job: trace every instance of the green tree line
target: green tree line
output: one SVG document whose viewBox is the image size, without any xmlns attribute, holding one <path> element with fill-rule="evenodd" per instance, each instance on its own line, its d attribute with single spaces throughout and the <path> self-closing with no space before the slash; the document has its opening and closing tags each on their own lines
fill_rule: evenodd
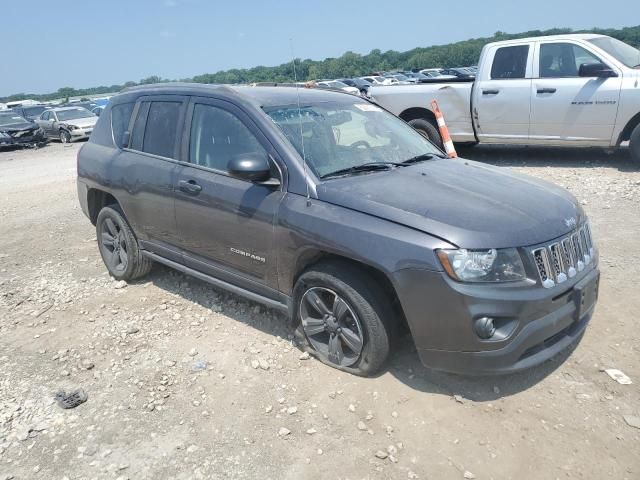
<svg viewBox="0 0 640 480">
<path fill-rule="evenodd" d="M 442 45 L 415 48 L 404 52 L 390 50 L 383 52 L 377 48 L 364 55 L 348 51 L 338 58 L 327 58 L 323 60 L 296 59 L 297 75 L 300 81 L 325 78 L 345 78 L 366 75 L 372 72 L 402 69 L 467 66 L 477 64 L 482 47 L 489 42 L 535 36 L 574 33 L 598 33 L 613 37 L 640 49 L 640 25 L 618 29 L 596 29 L 575 31 L 569 28 L 558 28 L 547 30 L 536 30 L 512 34 L 499 31 L 490 37 L 478 38 Z M 192 78 L 179 79 L 186 82 L 231 84 L 261 82 L 291 82 L 294 78 L 293 67 L 291 61 L 277 66 L 258 66 L 246 69 L 233 69 L 199 75 Z M 130 81 L 120 85 L 101 86 L 82 89 L 63 87 L 52 93 L 38 95 L 34 94 L 20 93 L 0 98 L 0 102 L 8 102 L 30 98 L 43 101 L 79 96 L 96 95 L 117 92 L 124 88 L 141 84 L 150 84 L 175 80 L 164 79 L 158 76 L 152 76 L 136 82 Z"/>
</svg>

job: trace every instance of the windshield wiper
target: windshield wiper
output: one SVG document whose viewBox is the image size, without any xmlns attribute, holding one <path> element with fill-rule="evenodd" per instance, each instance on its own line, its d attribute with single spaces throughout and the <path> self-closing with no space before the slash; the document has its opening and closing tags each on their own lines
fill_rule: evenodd
<svg viewBox="0 0 640 480">
<path fill-rule="evenodd" d="M 439 155 L 432 153 L 424 153 L 426 154 L 421 154 L 410 158 L 401 162 L 404 165 L 421 162 L 424 161 L 433 159 L 434 157 L 441 158 L 446 158 L 441 155 Z"/>
<path fill-rule="evenodd" d="M 387 170 L 394 166 L 405 166 L 401 163 L 393 162 L 371 162 L 363 164 L 352 166 L 334 171 L 321 176 L 320 178 L 323 179 L 356 173 L 369 171 L 382 170 Z"/>
</svg>

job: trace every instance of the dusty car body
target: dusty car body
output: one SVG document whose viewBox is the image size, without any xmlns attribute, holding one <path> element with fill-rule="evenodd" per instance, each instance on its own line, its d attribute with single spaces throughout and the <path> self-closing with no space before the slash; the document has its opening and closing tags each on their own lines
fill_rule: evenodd
<svg viewBox="0 0 640 480">
<path fill-rule="evenodd" d="M 329 365 L 359 375 L 371 375 L 383 366 L 397 331 L 406 325 L 424 365 L 448 371 L 479 374 L 515 372 L 541 363 L 577 341 L 594 313 L 599 282 L 598 255 L 584 210 L 564 188 L 503 169 L 462 159 L 451 159 L 405 123 L 364 98 L 328 90 L 281 87 L 238 87 L 171 84 L 133 88 L 112 98 L 78 157 L 78 192 L 81 208 L 96 227 L 99 250 L 112 277 L 125 280 L 142 277 L 155 261 L 287 313 L 303 347 Z"/>
</svg>

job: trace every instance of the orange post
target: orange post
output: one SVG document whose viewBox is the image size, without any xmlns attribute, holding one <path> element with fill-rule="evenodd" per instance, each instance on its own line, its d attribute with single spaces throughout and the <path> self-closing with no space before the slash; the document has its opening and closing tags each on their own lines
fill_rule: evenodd
<svg viewBox="0 0 640 480">
<path fill-rule="evenodd" d="M 431 103 L 432 110 L 435 115 L 442 139 L 445 150 L 449 158 L 453 158 L 457 157 L 457 153 L 455 149 L 452 141 L 441 110 L 440 110 L 436 100 L 433 100 Z"/>
</svg>

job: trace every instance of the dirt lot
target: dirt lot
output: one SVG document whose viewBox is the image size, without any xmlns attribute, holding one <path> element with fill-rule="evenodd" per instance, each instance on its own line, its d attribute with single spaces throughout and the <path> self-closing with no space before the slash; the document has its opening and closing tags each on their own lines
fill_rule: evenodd
<svg viewBox="0 0 640 480">
<path fill-rule="evenodd" d="M 300 357 L 301 352 L 292 346 L 281 315 L 157 265 L 147 279 L 124 287 L 109 278 L 99 256 L 93 228 L 78 207 L 75 186 L 75 158 L 80 145 L 53 144 L 39 151 L 0 151 L 0 479 L 188 479 L 192 478 L 291 479 L 404 479 L 565 479 L 640 479 L 640 428 L 640 378 L 640 288 L 640 169 L 631 165 L 625 152 L 608 154 L 600 150 L 478 148 L 465 151 L 465 156 L 554 181 L 572 191 L 586 207 L 601 254 L 601 297 L 592 323 L 576 349 L 531 371 L 506 377 L 468 378 L 429 371 L 420 365 L 411 341 L 406 339 L 385 373 L 374 379 L 356 378 Z M 89 401 L 73 410 L 62 410 L 53 400 L 58 389 L 85 388 Z M 633 385 L 620 385 L 603 372 L 603 368 L 619 368 L 633 380 Z"/>
</svg>

